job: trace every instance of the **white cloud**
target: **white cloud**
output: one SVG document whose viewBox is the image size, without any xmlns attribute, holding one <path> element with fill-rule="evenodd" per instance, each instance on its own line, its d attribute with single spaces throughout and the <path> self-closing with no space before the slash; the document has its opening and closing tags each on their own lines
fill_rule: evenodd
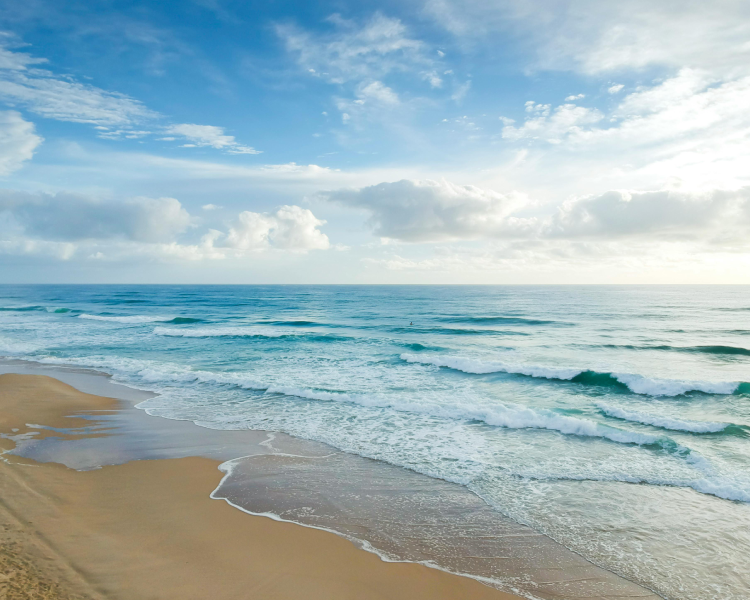
<svg viewBox="0 0 750 600">
<path fill-rule="evenodd" d="M 581 186 L 582 177 L 606 178 L 609 187 L 662 187 L 672 180 L 687 189 L 735 188 L 750 184 L 750 174 L 745 165 L 750 162 L 750 115 L 746 108 L 750 103 L 750 76 L 724 81 L 705 71 L 682 68 L 678 73 L 648 86 L 643 86 L 622 97 L 617 105 L 606 114 L 594 109 L 567 104 L 552 109 L 529 101 L 526 107 L 528 115 L 522 125 L 504 121 L 503 136 L 507 141 L 520 141 L 536 150 L 528 157 L 536 172 L 528 176 L 538 179 L 540 173 L 557 175 L 555 186 L 570 185 L 569 192 L 578 194 L 592 190 Z M 552 153 L 538 142 L 557 144 L 560 152 Z"/>
<path fill-rule="evenodd" d="M 239 144 L 234 137 L 225 133 L 223 128 L 215 126 L 200 125 L 194 124 L 180 124 L 173 125 L 165 129 L 165 133 L 174 136 L 181 136 L 192 143 L 184 144 L 185 147 L 209 147 L 226 151 L 231 154 L 260 154 L 261 152 L 253 148 Z"/>
<path fill-rule="evenodd" d="M 209 203 L 202 206 L 202 209 L 208 211 L 212 211 L 217 210 L 222 208 L 221 206 L 214 204 Z"/>
<path fill-rule="evenodd" d="M 441 88 L 443 84 L 443 81 L 436 71 L 432 69 L 432 71 L 422 73 L 422 78 L 430 83 L 431 87 L 436 88 Z"/>
<path fill-rule="evenodd" d="M 750 67 L 750 4 L 741 0 L 717 0 L 710 2 L 687 0 L 676 5 L 670 2 L 655 2 L 648 0 L 630 0 L 626 2 L 604 2 L 592 0 L 558 3 L 552 11 L 547 0 L 514 0 L 497 4 L 480 0 L 425 0 L 425 11 L 447 30 L 469 43 L 483 38 L 491 43 L 499 34 L 515 36 L 520 46 L 535 56 L 531 66 L 544 69 L 575 70 L 591 75 L 626 69 L 642 69 L 654 65 L 676 68 L 687 66 L 710 69 L 747 71 Z"/>
<path fill-rule="evenodd" d="M 584 127 L 593 125 L 603 119 L 603 115 L 598 110 L 581 107 L 571 104 L 564 104 L 551 111 L 550 106 L 535 104 L 531 101 L 526 103 L 526 110 L 529 115 L 521 126 L 515 127 L 511 122 L 505 121 L 501 137 L 511 140 L 519 140 L 524 138 L 535 139 L 540 139 L 550 143 L 559 143 L 568 137 L 579 133 Z"/>
<path fill-rule="evenodd" d="M 190 225 L 190 215 L 175 198 L 153 198 L 138 197 L 122 201 L 104 200 L 76 194 L 63 193 L 55 194 L 17 192 L 5 190 L 0 193 L 0 212 L 7 211 L 20 233 L 29 238 L 37 238 L 45 240 L 70 242 L 94 239 L 104 240 L 121 239 L 149 243 L 170 241 Z"/>
<path fill-rule="evenodd" d="M 39 64 L 47 62 L 46 59 L 33 57 L 30 54 L 11 50 L 2 44 L 10 41 L 7 35 L 0 33 L 0 70 L 8 70 L 25 71 L 31 65 Z M 4 41 L 2 37 L 6 38 Z"/>
<path fill-rule="evenodd" d="M 339 98 L 335 100 L 337 109 L 342 113 L 342 123 L 347 125 L 352 119 L 359 121 L 366 117 L 383 117 L 385 113 L 390 114 L 394 108 L 401 104 L 398 95 L 390 88 L 379 81 L 362 83 L 356 87 L 354 99 Z"/>
<path fill-rule="evenodd" d="M 310 210 L 288 205 L 280 207 L 275 213 L 258 213 L 247 211 L 241 213 L 220 245 L 242 251 L 262 250 L 270 247 L 296 251 L 306 251 L 316 249 L 327 249 L 330 245 L 329 238 L 317 228 L 326 223 L 316 218 Z"/>
<path fill-rule="evenodd" d="M 565 98 L 566 103 L 567 102 L 573 102 L 577 100 L 585 98 L 585 94 L 581 93 L 576 95 L 571 95 Z"/>
<path fill-rule="evenodd" d="M 0 39 L 0 99 L 12 105 L 19 105 L 38 115 L 58 120 L 93 124 L 103 126 L 127 127 L 131 125 L 158 116 L 139 102 L 123 94 L 106 91 L 91 85 L 80 83 L 68 77 L 56 75 L 49 71 L 32 67 L 47 60 L 33 57 L 27 53 L 14 51 L 3 45 Z"/>
<path fill-rule="evenodd" d="M 511 197 L 472 186 L 461 186 L 445 181 L 423 181 L 404 180 L 392 183 L 384 183 L 359 189 L 344 189 L 326 192 L 321 195 L 329 200 L 349 206 L 366 210 L 370 215 L 368 222 L 375 235 L 412 242 L 428 242 L 498 236 L 522 230 L 529 225 L 526 221 L 507 218 L 522 200 L 516 195 Z"/>
<path fill-rule="evenodd" d="M 3 45 L 4 40 L 0 38 L 0 100 L 12 106 L 18 106 L 43 117 L 63 121 L 93 124 L 98 132 L 98 137 L 106 139 L 140 139 L 153 133 L 136 126 L 164 117 L 144 106 L 140 101 L 120 93 L 107 91 L 92 85 L 81 83 L 71 77 L 57 74 L 33 66 L 47 61 L 22 52 L 15 51 Z M 259 154 L 258 150 L 238 143 L 233 136 L 227 135 L 221 127 L 190 124 L 176 124 L 162 130 L 169 136 L 159 138 L 163 141 L 171 141 L 179 136 L 191 142 L 185 146 L 213 147 L 234 154 Z"/>
<path fill-rule="evenodd" d="M 457 85 L 454 90 L 450 98 L 457 103 L 460 103 L 465 97 L 468 93 L 471 87 L 471 81 L 469 80 L 461 84 Z"/>
<path fill-rule="evenodd" d="M 378 81 L 375 81 L 359 87 L 357 94 L 357 98 L 363 102 L 374 101 L 384 104 L 399 104 L 399 99 L 396 93 L 390 88 Z"/>
<path fill-rule="evenodd" d="M 545 236 L 573 238 L 578 237 L 594 237 L 607 238 L 627 236 L 664 240 L 671 236 L 681 239 L 709 238 L 719 236 L 711 243 L 720 244 L 735 243 L 741 239 L 744 246 L 750 245 L 750 240 L 745 241 L 747 228 L 750 224 L 750 187 L 734 191 L 715 190 L 707 193 L 694 194 L 665 190 L 643 192 L 615 191 L 564 203 L 551 220 L 547 221 L 542 229 Z"/>
<path fill-rule="evenodd" d="M 618 93 L 624 88 L 624 84 L 614 84 L 607 89 L 608 93 L 613 95 Z"/>
<path fill-rule="evenodd" d="M 5 176 L 20 168 L 24 162 L 31 159 L 35 150 L 43 139 L 35 133 L 35 128 L 33 124 L 24 120 L 18 112 L 12 111 L 0 111 L 0 176 Z"/>
<path fill-rule="evenodd" d="M 733 245 L 750 246 L 750 240 L 745 233 L 750 225 L 750 186 L 737 190 L 714 190 L 703 193 L 689 193 L 672 190 L 640 191 L 614 190 L 565 202 L 553 213 L 540 214 L 540 206 L 517 193 L 506 195 L 472 186 L 459 186 L 446 181 L 421 181 L 403 180 L 356 189 L 344 189 L 321 193 L 325 199 L 369 212 L 368 225 L 376 236 L 410 242 L 435 242 L 455 240 L 498 239 L 536 240 L 637 238 L 647 242 L 671 240 L 691 240 L 719 246 Z"/>
<path fill-rule="evenodd" d="M 428 57 L 426 44 L 409 36 L 407 27 L 399 20 L 376 13 L 366 24 L 360 25 L 336 15 L 328 19 L 335 29 L 328 35 L 315 35 L 289 25 L 277 26 L 277 33 L 283 40 L 288 51 L 296 57 L 298 64 L 307 72 L 335 84 L 352 81 L 378 80 L 390 72 L 402 72 L 420 70 L 432 64 L 432 59 Z"/>
<path fill-rule="evenodd" d="M 298 253 L 330 247 L 329 238 L 318 229 L 326 222 L 315 217 L 311 211 L 297 206 L 282 206 L 272 213 L 241 212 L 225 233 L 213 228 L 204 232 L 197 243 L 185 243 L 180 239 L 196 227 L 194 220 L 176 199 L 139 197 L 118 201 L 62 192 L 56 194 L 34 193 L 0 190 L 0 253 L 48 257 L 65 260 L 75 257 L 112 260 L 149 259 L 191 260 L 235 258 L 270 250 Z"/>
</svg>

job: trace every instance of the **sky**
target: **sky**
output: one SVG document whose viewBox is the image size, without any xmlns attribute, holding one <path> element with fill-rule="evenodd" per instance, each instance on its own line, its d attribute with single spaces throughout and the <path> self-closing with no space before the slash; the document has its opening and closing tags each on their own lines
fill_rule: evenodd
<svg viewBox="0 0 750 600">
<path fill-rule="evenodd" d="M 437 284 L 750 283 L 750 3 L 745 0 L 621 0 L 437 0 L 317 1 L 185 0 L 179 2 L 96 0 L 0 0 L 0 281 L 18 283 L 432 283 Z"/>
</svg>

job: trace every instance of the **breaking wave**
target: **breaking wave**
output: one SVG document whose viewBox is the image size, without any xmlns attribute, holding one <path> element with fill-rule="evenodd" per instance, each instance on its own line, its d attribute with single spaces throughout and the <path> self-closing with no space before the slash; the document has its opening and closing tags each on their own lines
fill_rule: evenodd
<svg viewBox="0 0 750 600">
<path fill-rule="evenodd" d="M 568 381 L 581 384 L 623 389 L 637 394 L 653 396 L 677 396 L 692 392 L 727 395 L 738 393 L 750 393 L 750 383 L 742 382 L 724 382 L 676 380 L 649 378 L 637 374 L 600 372 L 575 368 L 509 364 L 501 362 L 488 362 L 463 357 L 449 356 L 420 356 L 406 353 L 399 355 L 401 359 L 409 362 L 444 367 L 472 374 L 506 373 L 553 380 Z"/>
<path fill-rule="evenodd" d="M 714 355 L 729 355 L 750 356 L 750 349 L 742 347 L 721 345 L 682 346 L 658 345 L 634 346 L 636 345 L 617 345 L 611 344 L 602 346 L 613 349 L 642 350 L 652 350 L 674 352 L 696 353 Z"/>
<path fill-rule="evenodd" d="M 78 318 L 90 320 L 137 324 L 140 323 L 150 323 L 157 322 L 179 324 L 190 324 L 202 322 L 204 321 L 201 319 L 186 317 L 171 317 L 147 315 L 129 315 L 125 316 L 107 315 L 95 315 L 85 313 L 78 315 Z"/>
<path fill-rule="evenodd" d="M 597 407 L 606 415 L 612 417 L 632 422 L 640 423 L 671 430 L 698 433 L 716 433 L 724 431 L 733 426 L 731 423 L 696 421 L 654 415 L 637 411 L 632 411 L 607 405 L 603 403 L 597 403 Z"/>
</svg>

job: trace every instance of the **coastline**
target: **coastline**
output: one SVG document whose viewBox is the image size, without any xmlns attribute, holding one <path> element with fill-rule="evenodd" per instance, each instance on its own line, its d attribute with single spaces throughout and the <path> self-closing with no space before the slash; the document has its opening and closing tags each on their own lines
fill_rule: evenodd
<svg viewBox="0 0 750 600">
<path fill-rule="evenodd" d="M 37 462 L 6 454 L 0 466 L 0 512 L 3 522 L 3 589 L 43 589 L 43 598 L 226 598 L 249 597 L 278 598 L 467 598 L 509 600 L 515 597 L 471 579 L 412 563 L 387 563 L 336 534 L 246 514 L 208 496 L 222 478 L 218 460 L 198 457 L 133 461 L 88 471 L 76 471 L 59 464 Z M 6 436 L 66 436 L 77 439 L 108 434 L 92 426 L 90 417 L 116 410 L 119 401 L 83 393 L 48 376 L 0 374 L 0 427 Z M 27 427 L 27 423 L 67 430 L 63 432 Z M 14 442 L 6 437 L 1 442 L 7 452 Z"/>
</svg>

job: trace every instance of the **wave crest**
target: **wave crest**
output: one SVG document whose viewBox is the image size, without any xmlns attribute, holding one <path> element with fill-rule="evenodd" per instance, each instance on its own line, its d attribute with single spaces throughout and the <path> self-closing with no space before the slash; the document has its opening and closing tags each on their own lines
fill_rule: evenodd
<svg viewBox="0 0 750 600">
<path fill-rule="evenodd" d="M 750 384 L 743 382 L 724 382 L 675 380 L 650 378 L 637 374 L 600 372 L 584 369 L 511 364 L 502 362 L 490 362 L 462 357 L 436 355 L 432 356 L 421 356 L 405 353 L 400 355 L 401 359 L 407 362 L 445 367 L 472 374 L 506 373 L 553 380 L 568 381 L 582 384 L 625 389 L 633 393 L 652 396 L 677 396 L 692 392 L 724 395 L 750 393 Z"/>
<path fill-rule="evenodd" d="M 635 422 L 671 430 L 698 433 L 717 433 L 723 431 L 732 426 L 730 423 L 696 421 L 680 419 L 649 414 L 636 411 L 631 411 L 607 405 L 603 403 L 597 403 L 597 407 L 606 415 L 612 417 L 632 422 Z"/>
</svg>

